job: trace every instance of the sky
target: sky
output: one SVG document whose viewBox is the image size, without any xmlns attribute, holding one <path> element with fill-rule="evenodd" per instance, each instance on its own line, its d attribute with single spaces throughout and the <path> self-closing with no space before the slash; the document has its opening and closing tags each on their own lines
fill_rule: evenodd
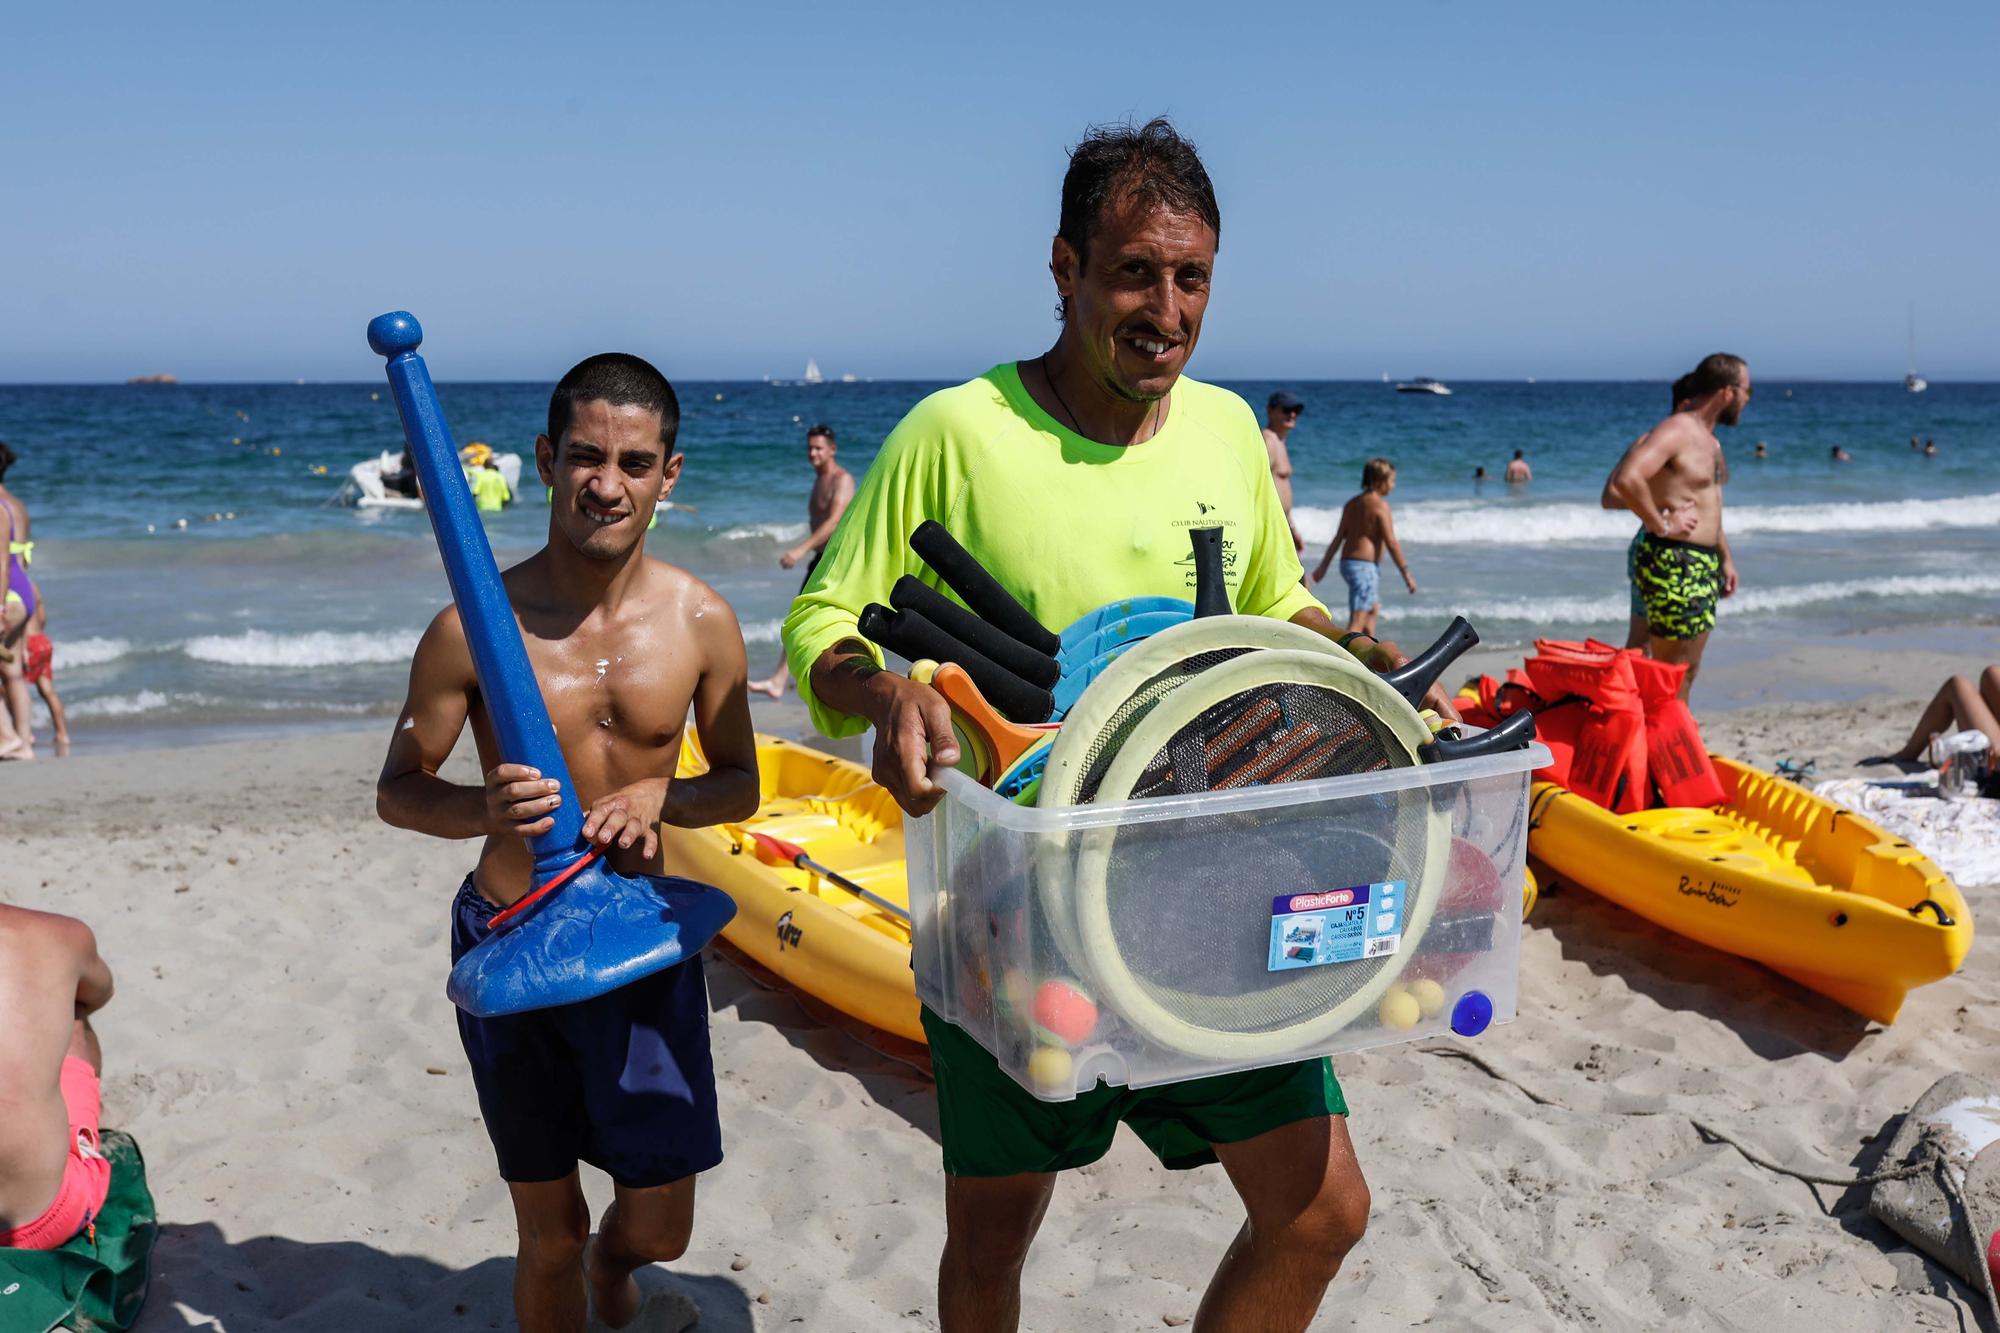
<svg viewBox="0 0 2000 1333">
<path fill-rule="evenodd" d="M 366 380 L 379 371 L 361 336 L 370 315 L 400 307 L 419 314 L 437 378 L 545 380 L 595 350 L 639 351 L 679 379 L 797 377 L 809 356 L 829 375 L 952 380 L 1046 348 L 1055 330 L 1047 261 L 1066 150 L 1090 123 L 1166 114 L 1200 146 L 1224 219 L 1213 296 L 1193 370 L 1203 378 L 1669 379 L 1715 349 L 1745 354 L 1759 376 L 1893 380 L 1903 374 L 1912 307 L 1920 367 L 1934 379 L 2000 379 L 1999 8 L 1989 3 L 1364 4 L 1103 6 L 514 4 L 15 6 L 0 34 L 0 382 L 112 381 L 163 370 L 187 380 Z"/>
</svg>

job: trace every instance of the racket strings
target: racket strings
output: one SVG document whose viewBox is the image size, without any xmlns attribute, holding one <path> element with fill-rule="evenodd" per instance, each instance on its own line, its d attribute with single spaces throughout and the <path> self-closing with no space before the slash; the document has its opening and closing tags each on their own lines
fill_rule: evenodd
<svg viewBox="0 0 2000 1333">
<path fill-rule="evenodd" d="M 1173 664 L 1143 683 L 1124 700 L 1092 739 L 1082 762 L 1083 775 L 1070 802 L 1080 805 L 1094 801 L 1105 776 L 1132 733 L 1156 705 L 1182 685 L 1206 671 L 1255 650 L 1235 646 L 1196 654 Z"/>
<path fill-rule="evenodd" d="M 1115 932 L 1134 978 L 1156 1004 L 1178 1017 L 1204 1027 L 1248 1034 L 1283 1030 L 1348 1000 L 1399 959 L 1390 955 L 1280 972 L 1270 971 L 1266 941 L 1233 927 L 1246 916 L 1268 916 L 1274 897 L 1352 887 L 1396 878 L 1414 886 L 1423 876 L 1430 808 L 1426 792 L 1408 791 L 1369 797 L 1374 816 L 1357 821 L 1357 808 L 1332 827 L 1316 807 L 1201 817 L 1170 843 L 1151 850 L 1127 837 L 1105 885 Z M 1145 767 L 1134 796 L 1180 795 L 1376 771 L 1413 764 L 1414 758 L 1366 705 L 1323 685 L 1283 684 L 1256 687 L 1222 700 L 1174 734 Z M 1202 895 L 1160 894 L 1160 885 L 1193 880 L 1212 888 Z M 1339 884 L 1329 881 L 1323 867 L 1338 867 Z M 1364 825 L 1387 835 L 1363 834 Z"/>
</svg>

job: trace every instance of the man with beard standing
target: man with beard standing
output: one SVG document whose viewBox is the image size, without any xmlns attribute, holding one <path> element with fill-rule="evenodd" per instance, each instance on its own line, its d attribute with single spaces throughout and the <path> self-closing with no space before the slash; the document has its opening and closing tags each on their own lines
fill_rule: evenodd
<svg viewBox="0 0 2000 1333">
<path fill-rule="evenodd" d="M 1738 578 L 1723 535 L 1722 490 L 1728 467 L 1715 428 L 1736 425 L 1753 392 L 1747 364 L 1741 357 L 1719 352 L 1704 358 L 1685 379 L 1685 404 L 1635 441 L 1610 474 L 1600 501 L 1606 509 L 1630 509 L 1642 523 L 1628 551 L 1628 570 L 1636 605 L 1644 606 L 1649 657 L 1688 664 L 1680 689 L 1682 699 L 1688 696 L 1716 615 L 1718 600 L 1735 592 Z"/>
</svg>

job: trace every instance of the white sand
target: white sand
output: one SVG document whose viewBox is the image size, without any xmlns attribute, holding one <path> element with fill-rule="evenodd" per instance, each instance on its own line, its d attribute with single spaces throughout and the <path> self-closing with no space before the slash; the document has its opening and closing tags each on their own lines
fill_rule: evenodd
<svg viewBox="0 0 2000 1333">
<path fill-rule="evenodd" d="M 0 768 L 0 886 L 11 901 L 79 914 L 95 926 L 120 988 L 103 1017 L 106 1122 L 132 1130 L 147 1155 L 164 1225 L 144 1329 L 452 1330 L 509 1327 L 513 1231 L 443 991 L 448 904 L 471 850 L 386 829 L 372 813 L 382 735 L 338 733 Z M 1573 890 L 1540 905 L 1524 938 L 1522 1016 L 1475 1047 L 1563 1106 L 1540 1106 L 1468 1064 L 1402 1047 L 1338 1061 L 1375 1206 L 1371 1226 L 1314 1327 L 1878 1329 L 1972 1327 L 1968 1293 L 1864 1215 L 1861 1192 L 1807 1188 L 1702 1141 L 1682 1114 L 1713 1120 L 1783 1161 L 1832 1173 L 1874 1167 L 1890 1122 L 1944 1071 L 1992 1067 L 2000 1041 L 2000 965 L 1982 944 L 1961 976 L 1916 993 L 1892 1030 L 1871 1025 L 1756 967 L 1685 943 Z M 705 1329 L 930 1330 L 942 1205 L 934 1100 L 924 1078 L 829 1027 L 724 962 L 710 968 L 727 1161 L 702 1183 L 695 1241 L 684 1262 L 649 1272 L 647 1328 L 680 1328 L 693 1300 Z M 1043 1330 L 1152 1329 L 1193 1313 L 1202 1284 L 1241 1217 L 1219 1169 L 1170 1175 L 1124 1135 L 1105 1162 L 1064 1179 L 1027 1273 L 1026 1327 Z M 1757 762 L 1816 755 L 1825 774 L 1898 740 L 1914 704 L 1875 697 L 1864 703 L 1766 705 L 1710 721 L 1711 742 Z M 1929 690 L 1942 662 L 1874 662 L 1856 689 Z M 1973 890 L 1975 908 L 2000 922 L 2000 892 Z M 585 1187 L 600 1206 L 609 1186 L 590 1172 Z"/>
</svg>

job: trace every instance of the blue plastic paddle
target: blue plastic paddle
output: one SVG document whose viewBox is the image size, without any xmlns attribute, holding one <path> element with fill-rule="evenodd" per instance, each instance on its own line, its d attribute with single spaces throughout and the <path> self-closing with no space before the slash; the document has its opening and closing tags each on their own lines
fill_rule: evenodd
<svg viewBox="0 0 2000 1333">
<path fill-rule="evenodd" d="M 736 913 L 733 901 L 718 889 L 681 879 L 620 874 L 608 868 L 582 834 L 583 812 L 425 363 L 416 353 L 423 331 L 414 316 L 400 310 L 374 318 L 366 329 L 370 348 L 386 359 L 386 371 L 470 650 L 485 708 L 506 762 L 531 766 L 559 784 L 561 799 L 550 829 L 532 839 L 534 890 L 494 920 L 493 934 L 462 956 L 452 972 L 446 994 L 469 1014 L 486 1017 L 577 1002 L 608 992 L 695 955 Z"/>
</svg>

